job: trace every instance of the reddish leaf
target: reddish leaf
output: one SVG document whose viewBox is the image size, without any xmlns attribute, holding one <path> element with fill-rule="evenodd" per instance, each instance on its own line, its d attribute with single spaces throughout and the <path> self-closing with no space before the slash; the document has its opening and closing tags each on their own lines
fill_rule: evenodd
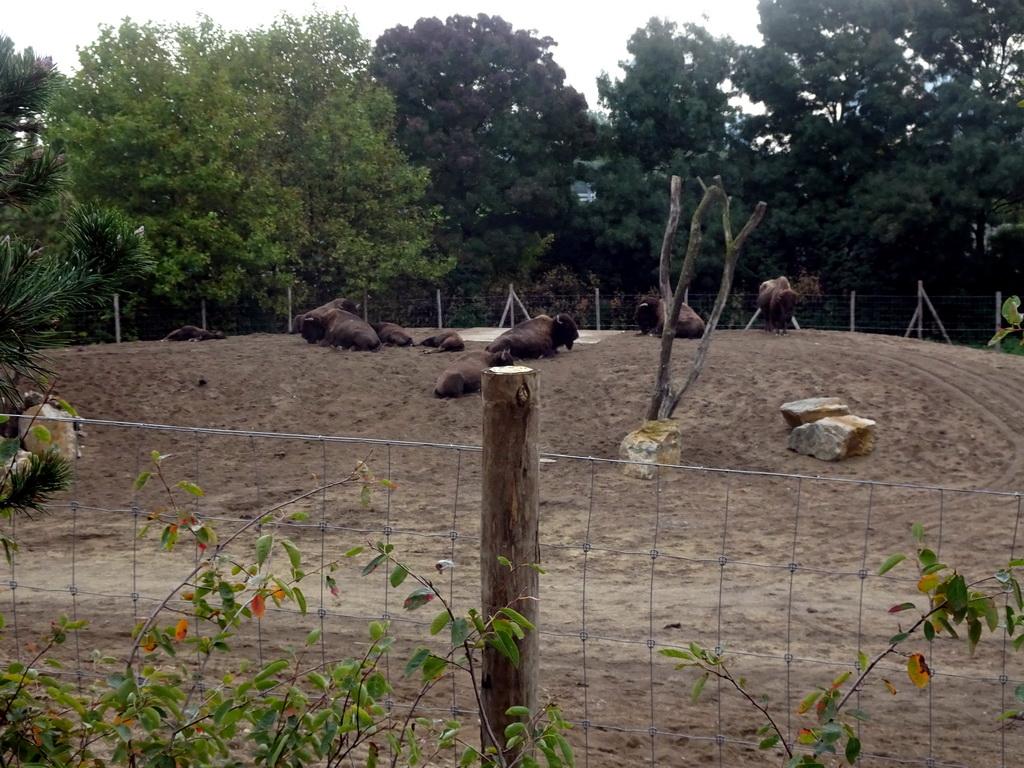
<svg viewBox="0 0 1024 768">
<path fill-rule="evenodd" d="M 266 605 L 265 597 L 261 594 L 256 594 L 253 598 L 251 604 L 251 609 L 254 616 L 261 618 L 265 615 Z"/>
<path fill-rule="evenodd" d="M 914 604 L 909 602 L 905 602 L 891 607 L 888 611 L 890 613 L 896 613 L 901 612 L 907 610 L 912 610 L 916 608 Z"/>
<path fill-rule="evenodd" d="M 176 626 L 175 634 L 175 638 L 177 642 L 183 641 L 187 635 L 188 629 L 188 619 L 182 618 Z"/>
<path fill-rule="evenodd" d="M 894 686 L 886 679 L 882 679 L 883 684 L 884 684 L 892 695 L 896 695 L 896 690 Z"/>
</svg>

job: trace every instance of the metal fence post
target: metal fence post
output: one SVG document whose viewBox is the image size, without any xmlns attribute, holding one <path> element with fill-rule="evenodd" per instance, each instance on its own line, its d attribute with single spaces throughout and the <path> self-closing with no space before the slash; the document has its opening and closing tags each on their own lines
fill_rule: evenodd
<svg viewBox="0 0 1024 768">
<path fill-rule="evenodd" d="M 599 288 L 595 288 L 595 304 L 596 326 L 596 330 L 601 331 L 601 316 L 600 297 L 600 293 Z"/>
<path fill-rule="evenodd" d="M 856 295 L 856 291 L 850 291 L 850 332 L 855 332 L 855 311 Z"/>
</svg>

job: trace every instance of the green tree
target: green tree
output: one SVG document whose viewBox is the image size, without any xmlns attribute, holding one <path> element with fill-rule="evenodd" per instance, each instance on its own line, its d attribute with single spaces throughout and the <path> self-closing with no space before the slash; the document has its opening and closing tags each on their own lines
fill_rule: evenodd
<svg viewBox="0 0 1024 768">
<path fill-rule="evenodd" d="M 666 201 L 665 192 L 673 175 L 686 179 L 733 175 L 727 158 L 729 126 L 738 110 L 729 103 L 732 95 L 728 82 L 735 57 L 735 46 L 729 38 L 716 38 L 697 25 L 687 24 L 680 29 L 674 22 L 653 18 L 630 37 L 627 48 L 631 58 L 623 63 L 624 77 L 613 82 L 606 73 L 597 80 L 601 101 L 608 111 L 607 123 L 601 126 L 600 160 L 587 176 L 596 193 L 596 200 L 581 208 L 575 220 L 575 241 L 582 246 L 572 260 L 577 269 L 602 274 L 602 283 L 639 293 L 656 283 Z M 718 284 L 718 269 L 697 280 L 706 290 Z"/>
<path fill-rule="evenodd" d="M 419 203 L 426 181 L 421 172 L 409 166 L 392 141 L 392 108 L 388 94 L 368 81 L 367 45 L 350 16 L 319 14 L 300 21 L 284 15 L 266 30 L 228 34 L 202 16 L 196 26 L 122 23 L 118 29 L 107 28 L 81 54 L 82 64 L 59 111 L 63 136 L 81 160 L 75 167 L 76 195 L 82 200 L 113 203 L 145 221 L 160 268 L 151 289 L 175 304 L 194 306 L 199 298 L 226 304 L 248 301 L 280 308 L 285 288 L 299 278 L 316 295 L 371 290 L 405 275 L 435 275 L 445 272 L 446 264 L 422 257 L 430 219 Z"/>
<path fill-rule="evenodd" d="M 300 20 L 283 14 L 269 29 L 249 32 L 241 46 L 245 62 L 241 74 L 253 96 L 265 99 L 268 111 L 284 118 L 282 127 L 263 141 L 263 154 L 276 170 L 277 183 L 291 191 L 302 206 L 302 229 L 290 248 L 289 270 L 314 291 L 310 299 L 323 302 L 340 294 L 361 296 L 364 291 L 379 292 L 412 278 L 435 282 L 450 270 L 454 262 L 428 249 L 436 214 L 421 203 L 429 182 L 426 169 L 412 166 L 398 148 L 394 137 L 395 109 L 391 95 L 369 77 L 369 44 L 361 37 L 355 20 L 346 14 L 314 14 Z"/>
<path fill-rule="evenodd" d="M 146 271 L 150 265 L 140 230 L 132 228 L 120 215 L 87 208 L 72 209 L 62 231 L 65 248 L 38 248 L 36 242 L 22 240 L 14 232 L 0 231 L 0 401 L 6 410 L 12 407 L 19 411 L 20 396 L 14 384 L 19 377 L 35 379 L 48 373 L 45 351 L 68 343 L 70 337 L 60 324 L 73 311 L 94 308 L 107 301 L 125 281 Z M 49 58 L 37 58 L 30 48 L 18 53 L 11 38 L 0 35 L 0 162 L 0 210 L 9 207 L 21 210 L 49 203 L 64 186 L 67 157 L 44 141 L 44 117 L 62 79 Z M 54 452 L 32 458 L 17 470 L 12 463 L 20 444 L 17 437 L 0 440 L 0 515 L 6 517 L 17 511 L 42 510 L 52 495 L 64 487 L 70 474 L 66 462 Z M 0 535 L 8 556 L 14 542 Z"/>
<path fill-rule="evenodd" d="M 539 38 L 499 18 L 482 15 L 421 19 L 411 28 L 400 26 L 386 31 L 376 43 L 374 72 L 396 97 L 399 143 L 412 161 L 430 168 L 431 186 L 426 200 L 442 209 L 445 220 L 435 240 L 441 251 L 459 259 L 452 281 L 473 291 L 496 281 L 526 277 L 557 237 L 577 200 L 570 186 L 576 175 L 576 162 L 589 156 L 595 132 L 584 97 L 566 84 L 564 71 L 554 62 L 552 38 Z"/>
</svg>

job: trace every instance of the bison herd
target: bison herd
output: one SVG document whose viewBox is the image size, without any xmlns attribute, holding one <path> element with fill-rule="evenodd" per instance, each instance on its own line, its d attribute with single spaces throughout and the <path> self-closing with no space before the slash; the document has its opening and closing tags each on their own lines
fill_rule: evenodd
<svg viewBox="0 0 1024 768">
<path fill-rule="evenodd" d="M 514 364 L 515 359 L 551 358 L 561 346 L 570 351 L 579 336 L 578 327 L 571 316 L 560 313 L 553 316 L 539 315 L 504 332 L 482 350 L 470 351 L 456 358 L 438 377 L 433 394 L 439 398 L 458 397 L 481 390 L 482 371 L 491 367 Z M 357 351 L 378 351 L 384 346 L 412 346 L 417 343 L 403 327 L 391 322 L 368 323 L 358 315 L 358 305 L 349 299 L 339 298 L 319 307 L 296 315 L 291 325 L 291 333 L 301 335 L 308 343 Z M 778 277 L 761 283 L 757 303 L 758 310 L 764 315 L 766 333 L 785 334 L 792 319 L 797 296 L 786 277 Z M 634 317 L 642 335 L 663 336 L 666 310 L 661 297 L 649 295 L 642 297 L 635 310 Z M 706 324 L 693 309 L 683 303 L 673 323 L 675 338 L 702 338 Z M 466 343 L 457 332 L 448 330 L 421 340 L 418 344 L 439 353 L 463 351 Z M 185 326 L 169 334 L 164 340 L 204 340 L 226 338 L 222 332 L 211 332 L 192 326 Z"/>
</svg>

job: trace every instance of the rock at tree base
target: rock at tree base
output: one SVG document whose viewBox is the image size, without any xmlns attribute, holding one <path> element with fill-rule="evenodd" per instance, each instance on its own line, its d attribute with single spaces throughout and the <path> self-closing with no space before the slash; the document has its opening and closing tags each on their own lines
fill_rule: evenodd
<svg viewBox="0 0 1024 768">
<path fill-rule="evenodd" d="M 797 427 L 791 432 L 788 447 L 796 452 L 827 461 L 834 461 L 870 453 L 874 447 L 875 421 L 851 415 L 827 417 Z"/>
<path fill-rule="evenodd" d="M 838 397 L 818 397 L 784 403 L 780 408 L 783 416 L 790 427 L 795 427 L 817 421 L 823 418 L 850 415 L 850 408 Z"/>
<path fill-rule="evenodd" d="M 620 446 L 620 458 L 626 461 L 639 463 L 622 464 L 624 475 L 641 479 L 655 479 L 656 464 L 679 464 L 681 460 L 681 443 L 678 423 L 671 419 L 644 422 L 642 427 L 628 434 L 623 440 Z"/>
</svg>

